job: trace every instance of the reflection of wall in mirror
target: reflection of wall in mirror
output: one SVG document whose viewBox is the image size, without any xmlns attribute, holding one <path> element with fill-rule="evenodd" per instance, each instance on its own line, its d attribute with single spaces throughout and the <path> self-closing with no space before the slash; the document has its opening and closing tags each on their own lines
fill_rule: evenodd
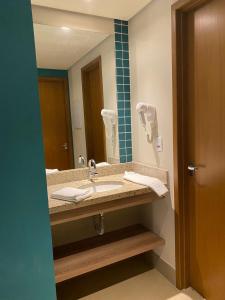
<svg viewBox="0 0 225 300">
<path fill-rule="evenodd" d="M 79 61 L 70 68 L 69 73 L 70 92 L 71 106 L 72 124 L 74 144 L 74 148 L 75 166 L 78 167 L 78 158 L 80 154 L 86 156 L 86 152 L 85 129 L 84 124 L 83 103 L 81 73 L 81 68 L 83 67 L 96 58 L 96 57 L 101 56 L 102 62 L 103 91 L 104 95 L 104 108 L 111 109 L 117 111 L 116 81 L 115 66 L 115 61 L 114 36 L 111 36 L 106 39 L 98 46 L 91 51 Z M 112 158 L 111 144 L 109 140 L 106 140 L 106 146 L 107 152 L 108 162 L 113 163 L 119 162 L 118 135 L 118 128 L 116 134 L 116 139 L 115 152 Z"/>
</svg>

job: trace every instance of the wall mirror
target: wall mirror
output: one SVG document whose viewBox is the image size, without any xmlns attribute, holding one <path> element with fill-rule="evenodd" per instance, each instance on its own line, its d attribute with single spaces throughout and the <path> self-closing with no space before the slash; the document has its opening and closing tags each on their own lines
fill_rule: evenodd
<svg viewBox="0 0 225 300">
<path fill-rule="evenodd" d="M 106 162 L 111 164 L 120 162 L 119 154 L 117 97 L 116 76 L 115 41 L 114 34 L 77 29 L 62 26 L 60 27 L 34 23 L 34 30 L 40 102 L 42 126 L 46 168 L 48 173 L 55 172 L 55 169 L 64 170 L 86 166 L 89 159 L 93 158 L 98 163 Z"/>
</svg>

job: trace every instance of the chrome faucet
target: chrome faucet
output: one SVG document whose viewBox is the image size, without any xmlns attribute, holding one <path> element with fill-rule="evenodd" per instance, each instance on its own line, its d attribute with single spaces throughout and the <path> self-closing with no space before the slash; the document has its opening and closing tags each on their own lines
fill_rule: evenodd
<svg viewBox="0 0 225 300">
<path fill-rule="evenodd" d="M 97 175 L 98 175 L 96 165 L 96 163 L 94 159 L 90 159 L 88 163 L 89 171 L 89 180 L 93 182 L 93 178 Z"/>
</svg>

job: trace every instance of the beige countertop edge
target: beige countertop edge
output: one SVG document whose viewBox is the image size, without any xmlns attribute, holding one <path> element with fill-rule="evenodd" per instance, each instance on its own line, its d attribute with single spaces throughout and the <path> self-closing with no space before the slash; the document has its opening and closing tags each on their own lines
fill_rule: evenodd
<svg viewBox="0 0 225 300">
<path fill-rule="evenodd" d="M 85 207 L 93 205 L 111 201 L 123 198 L 131 197 L 141 195 L 148 194 L 152 194 L 152 190 L 148 187 L 127 181 L 123 179 L 123 174 L 117 174 L 115 175 L 106 176 L 97 178 L 96 181 L 102 181 L 100 180 L 109 181 L 119 181 L 123 183 L 123 185 L 120 189 L 106 192 L 99 193 L 95 193 L 90 197 L 78 203 L 70 202 L 59 200 L 54 199 L 49 196 L 48 203 L 49 201 L 49 213 L 52 214 L 67 211 L 78 208 Z M 81 181 L 77 181 L 60 184 L 54 185 L 48 187 L 48 192 L 50 196 L 52 192 L 67 186 L 75 187 L 79 187 L 85 185 L 90 182 L 87 180 L 83 180 Z M 159 198 L 155 193 L 155 197 L 159 199 Z"/>
<path fill-rule="evenodd" d="M 93 199 L 92 197 L 79 203 L 74 203 L 68 202 L 65 204 L 60 206 L 49 208 L 49 210 L 50 214 L 51 214 L 68 211 L 75 209 L 81 208 L 82 207 L 86 207 L 98 204 L 109 202 L 115 200 L 122 199 L 135 196 L 147 194 L 151 195 L 152 193 L 153 192 L 149 189 L 147 188 L 139 190 L 126 192 L 114 192 L 113 196 L 112 194 L 107 196 L 101 196 L 99 193 L 99 197 Z M 156 198 L 160 198 L 156 195 L 155 196 Z"/>
</svg>

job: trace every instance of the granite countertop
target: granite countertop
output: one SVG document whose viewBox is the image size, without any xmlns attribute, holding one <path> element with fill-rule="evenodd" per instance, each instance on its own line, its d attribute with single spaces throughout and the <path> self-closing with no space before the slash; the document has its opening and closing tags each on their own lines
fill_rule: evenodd
<svg viewBox="0 0 225 300">
<path fill-rule="evenodd" d="M 108 181 L 117 181 L 122 182 L 123 186 L 115 190 L 105 192 L 97 193 L 93 193 L 92 196 L 78 203 L 76 203 L 59 200 L 54 199 L 50 197 L 51 193 L 65 187 L 73 187 L 78 188 L 85 185 L 90 184 L 90 180 L 72 181 L 48 186 L 48 193 L 49 197 L 48 200 L 49 206 L 49 210 L 50 214 L 66 211 L 73 209 L 87 206 L 101 203 L 118 199 L 123 198 L 146 194 L 153 192 L 151 189 L 145 186 L 134 183 L 128 181 L 123 179 L 123 174 L 117 174 L 113 175 L 98 177 L 94 179 L 95 182 Z"/>
</svg>

